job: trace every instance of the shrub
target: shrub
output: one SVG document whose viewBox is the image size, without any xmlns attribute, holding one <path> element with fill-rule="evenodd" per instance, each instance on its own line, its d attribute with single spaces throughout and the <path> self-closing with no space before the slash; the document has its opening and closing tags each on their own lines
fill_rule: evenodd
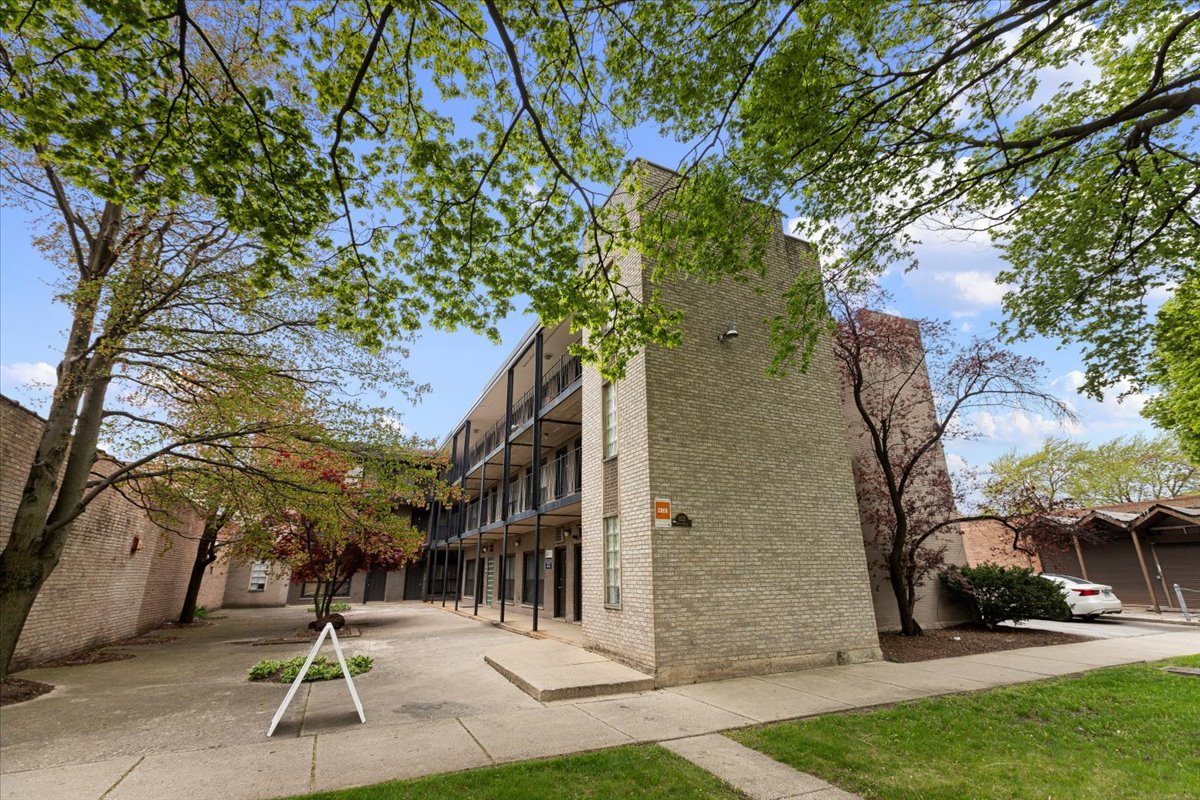
<svg viewBox="0 0 1200 800">
<path fill-rule="evenodd" d="M 294 681 L 305 661 L 306 656 L 299 656 L 286 661 L 263 660 L 256 663 L 248 671 L 249 681 L 273 681 L 288 683 Z M 304 680 L 307 682 L 342 678 L 342 672 L 336 660 L 330 661 L 324 656 L 317 656 L 310 666 Z M 362 674 L 373 669 L 373 658 L 363 655 L 354 655 L 345 659 L 351 676 Z"/>
<path fill-rule="evenodd" d="M 1035 574 L 1030 569 L 1018 567 L 1004 567 L 994 564 L 986 563 L 975 567 L 950 566 L 940 575 L 943 584 L 953 596 L 967 603 L 974 611 L 978 619 L 989 628 L 1005 620 L 1016 622 L 1037 618 L 1064 619 L 1070 615 L 1063 590 L 1058 585 Z"/>
<path fill-rule="evenodd" d="M 203 605 L 196 607 L 193 613 L 194 619 L 199 620 L 203 620 L 208 618 L 211 616 L 211 612 Z"/>
</svg>

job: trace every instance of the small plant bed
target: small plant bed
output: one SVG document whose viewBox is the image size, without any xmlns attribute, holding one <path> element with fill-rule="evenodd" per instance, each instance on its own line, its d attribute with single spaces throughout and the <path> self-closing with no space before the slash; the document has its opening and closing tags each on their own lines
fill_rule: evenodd
<svg viewBox="0 0 1200 800">
<path fill-rule="evenodd" d="M 336 602 L 331 605 L 330 609 L 330 613 L 346 612 L 352 610 L 351 604 L 342 602 Z M 308 612 L 315 614 L 318 610 L 314 607 L 308 607 Z"/>
<path fill-rule="evenodd" d="M 256 646 L 285 644 L 308 643 L 315 641 L 320 636 L 320 631 L 314 631 L 306 629 L 297 629 L 293 634 L 283 637 L 257 640 L 252 643 Z M 361 637 L 362 633 L 358 627 L 346 626 L 337 632 L 338 640 Z"/>
<path fill-rule="evenodd" d="M 54 689 L 53 685 L 41 682 L 10 677 L 6 680 L 0 683 L 0 706 L 7 706 L 27 701 L 48 693 Z"/>
<path fill-rule="evenodd" d="M 1076 798 L 1191 800 L 1200 796 L 1200 770 L 1196 769 L 1196 731 L 1200 729 L 1200 680 L 1164 672 L 1162 666 L 1200 667 L 1200 656 L 1187 656 L 1160 663 L 1102 669 L 1082 675 L 947 697 L 926 699 L 875 711 L 841 714 L 734 731 L 727 735 L 745 745 L 860 796 L 893 800 L 1036 800 Z"/>
<path fill-rule="evenodd" d="M 108 663 L 136 658 L 134 653 L 130 653 L 109 651 L 104 649 L 113 645 L 105 645 L 104 647 L 83 651 L 40 663 L 36 667 L 41 668 L 67 667 Z"/>
<path fill-rule="evenodd" d="M 595 752 L 498 766 L 318 794 L 293 797 L 288 800 L 440 800 L 445 797 L 460 800 L 605 800 L 609 798 L 640 798 L 644 800 L 673 800 L 677 798 L 704 798 L 708 800 L 738 800 L 744 796 L 705 771 L 657 745 L 634 745 L 607 749 Z"/>
<path fill-rule="evenodd" d="M 304 663 L 306 656 L 299 656 L 286 661 L 281 661 L 265 659 L 256 663 L 248 670 L 248 680 L 256 682 L 265 681 L 269 682 L 290 683 L 294 681 Z M 306 682 L 340 679 L 344 676 L 336 659 L 329 660 L 324 656 L 317 656 L 310 666 L 305 678 Z M 347 658 L 346 663 L 352 677 L 370 671 L 373 667 L 374 659 L 364 655 L 355 655 Z"/>
<path fill-rule="evenodd" d="M 920 636 L 905 636 L 899 633 L 881 633 L 879 637 L 885 661 L 906 663 L 1023 648 L 1076 643 L 1091 638 L 1066 633 L 1000 626 L 993 629 L 973 624 L 942 629 L 927 630 Z"/>
</svg>

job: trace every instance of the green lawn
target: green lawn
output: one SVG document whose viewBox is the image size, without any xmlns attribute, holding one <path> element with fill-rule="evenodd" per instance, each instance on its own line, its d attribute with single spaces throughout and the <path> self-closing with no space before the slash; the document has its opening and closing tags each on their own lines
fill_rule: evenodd
<svg viewBox="0 0 1200 800">
<path fill-rule="evenodd" d="M 703 771 L 657 745 L 621 747 L 585 754 L 519 763 L 405 781 L 396 781 L 360 788 L 303 796 L 303 800 L 407 800 L 452 798 L 459 800 L 557 800 L 596 798 L 644 798 L 651 800 L 682 798 L 713 798 L 717 800 L 739 800 L 743 796 Z"/>
<path fill-rule="evenodd" d="M 1051 800 L 1080 798 L 1180 800 L 1200 798 L 1200 678 L 1165 674 L 1157 664 L 1105 669 L 1078 677 L 1003 688 L 978 694 L 926 700 L 882 710 L 841 715 L 730 732 L 733 739 L 862 796 L 892 800 L 986 800 L 990 798 Z M 1200 656 L 1171 659 L 1170 664 L 1200 667 Z"/>
</svg>

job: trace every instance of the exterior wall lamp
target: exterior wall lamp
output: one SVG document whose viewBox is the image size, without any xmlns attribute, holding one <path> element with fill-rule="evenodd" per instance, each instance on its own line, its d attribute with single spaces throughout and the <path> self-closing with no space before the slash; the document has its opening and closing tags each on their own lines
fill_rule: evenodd
<svg viewBox="0 0 1200 800">
<path fill-rule="evenodd" d="M 734 324 L 731 322 L 728 323 L 724 332 L 718 335 L 718 340 L 720 343 L 724 343 L 738 336 L 738 332 Z"/>
</svg>

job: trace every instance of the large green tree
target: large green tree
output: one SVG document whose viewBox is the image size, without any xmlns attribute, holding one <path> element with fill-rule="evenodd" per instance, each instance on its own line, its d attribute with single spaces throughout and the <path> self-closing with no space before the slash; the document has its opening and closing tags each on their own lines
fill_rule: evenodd
<svg viewBox="0 0 1200 800">
<path fill-rule="evenodd" d="M 935 227 L 970 233 L 995 243 L 1007 264 L 997 279 L 1011 291 L 1003 298 L 1010 335 L 1041 335 L 1081 345 L 1086 363 L 1086 390 L 1095 394 L 1127 377 L 1135 388 L 1146 376 L 1154 293 L 1195 273 L 1200 244 L 1200 158 L 1196 107 L 1200 106 L 1200 12 L 1194 4 L 1159 0 L 1037 0 L 938 2 L 812 0 L 808 2 L 671 3 L 676 28 L 664 31 L 657 4 L 617 6 L 610 13 L 626 17 L 632 35 L 616 38 L 608 65 L 630 97 L 694 147 L 685 165 L 694 180 L 666 204 L 659 245 L 691 231 L 703 236 L 729 223 L 728 197 L 743 195 L 774 207 L 796 208 L 799 234 L 821 242 L 827 271 L 864 279 L 893 264 L 912 266 L 919 240 Z M 781 365 L 803 360 L 824 321 L 811 276 L 803 275 L 789 297 L 790 308 L 774 327 Z M 684 269 L 706 269 L 703 261 L 661 246 L 661 255 Z"/>
<path fill-rule="evenodd" d="M 1200 276 L 1193 275 L 1182 284 L 1159 312 L 1154 335 L 1154 357 L 1151 368 L 1151 382 L 1158 391 L 1148 402 L 1144 412 L 1156 425 L 1177 435 L 1181 446 L 1194 463 L 1200 463 Z"/>
<path fill-rule="evenodd" d="M 1028 510 L 1019 508 L 1020 498 L 1037 497 L 1057 508 L 1080 508 L 1143 501 L 1200 492 L 1200 466 L 1183 451 L 1173 435 L 1165 434 L 1153 437 L 1138 434 L 1115 439 L 1095 445 L 1057 437 L 1048 438 L 1038 450 L 1023 455 L 1014 451 L 999 458 L 989 466 L 990 477 L 983 490 L 988 506 L 1001 513 L 1022 513 Z"/>
</svg>

